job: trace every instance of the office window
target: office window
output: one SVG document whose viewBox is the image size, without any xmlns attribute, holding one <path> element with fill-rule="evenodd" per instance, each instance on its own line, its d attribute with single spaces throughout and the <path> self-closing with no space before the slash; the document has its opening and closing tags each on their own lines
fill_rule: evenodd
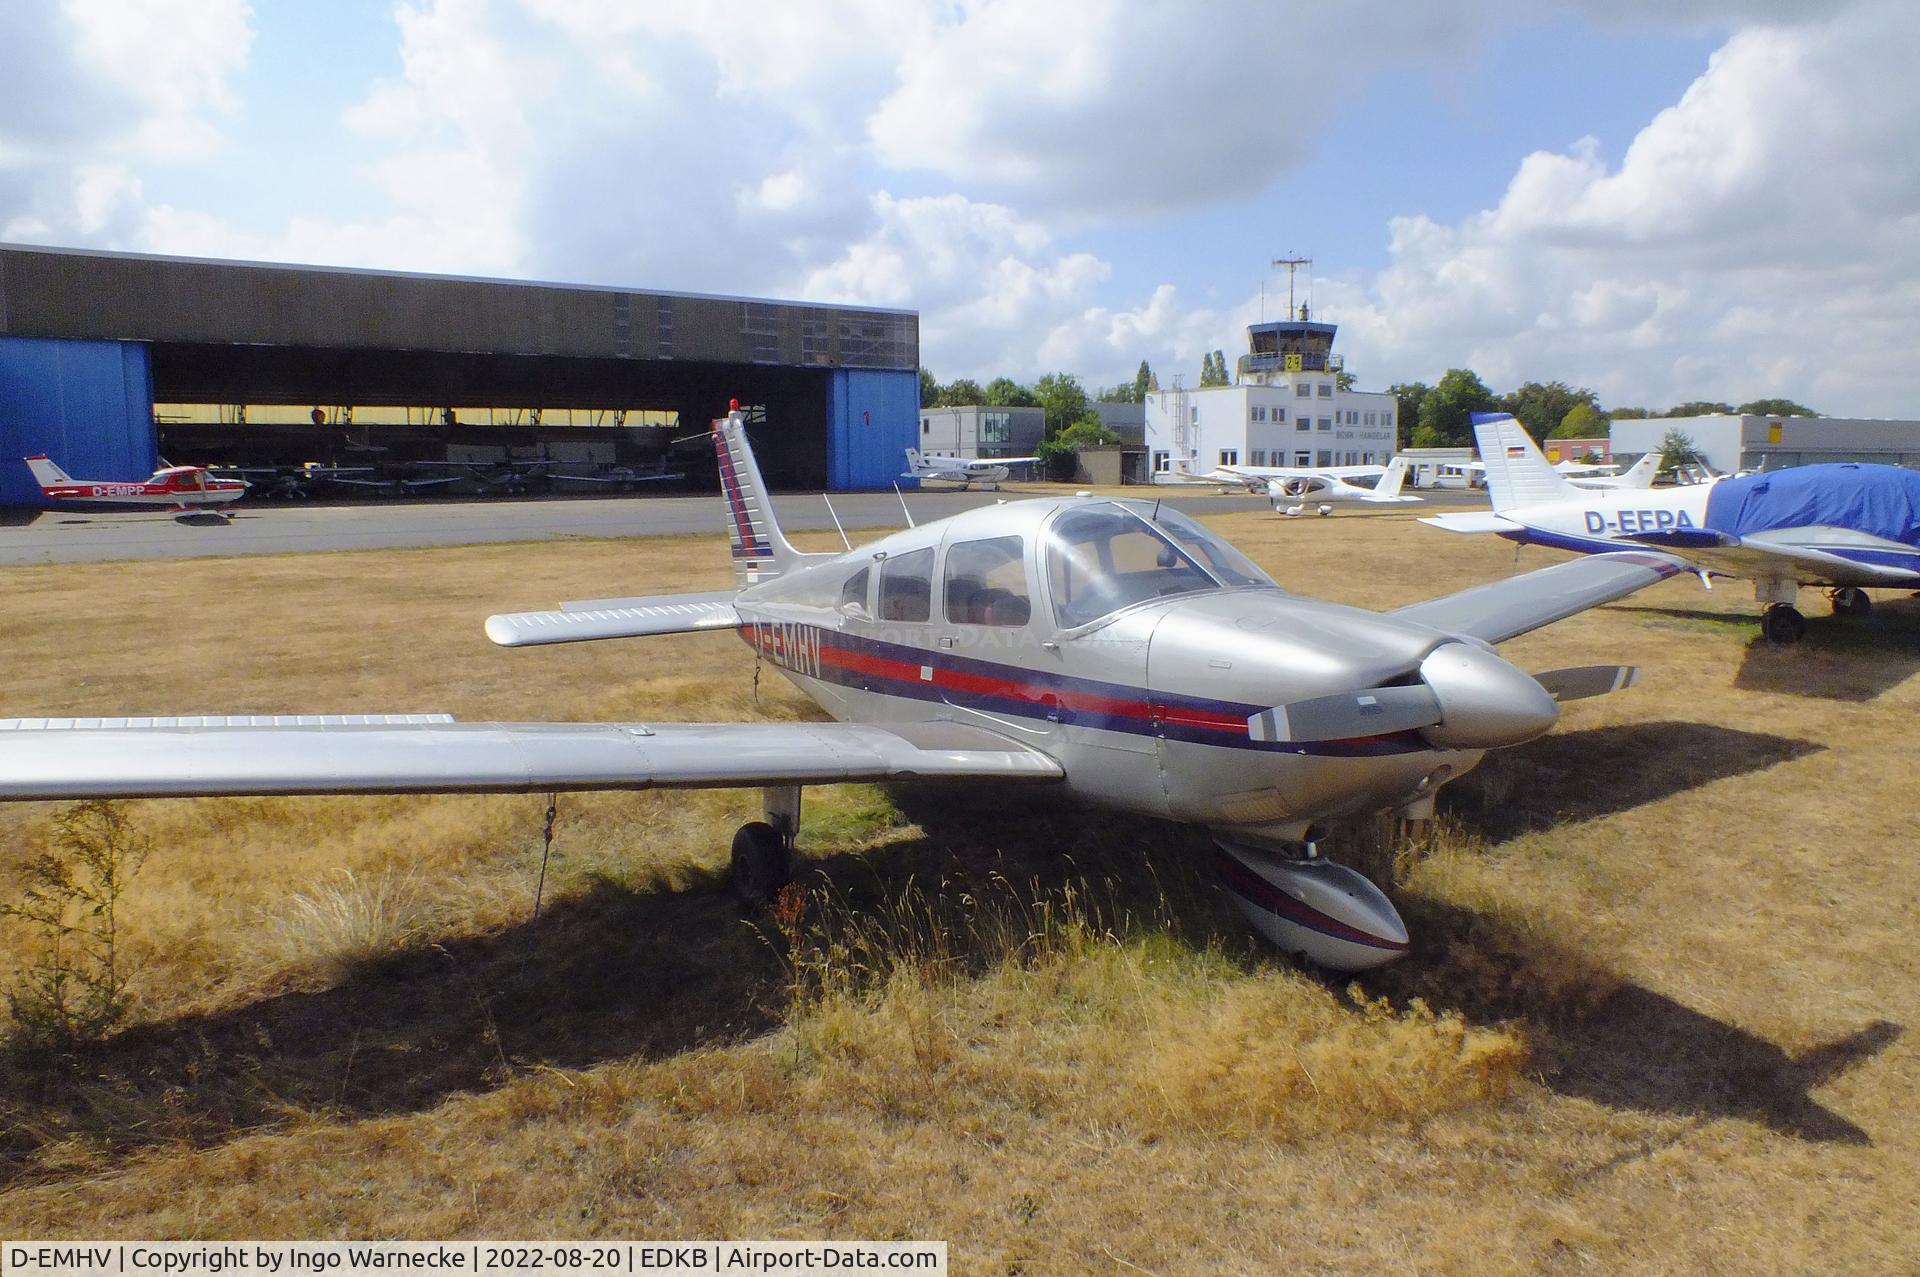
<svg viewBox="0 0 1920 1277">
<path fill-rule="evenodd" d="M 1364 419 L 1364 424 L 1371 426 L 1376 424 L 1376 413 L 1373 411 L 1366 411 Z"/>
<path fill-rule="evenodd" d="M 1333 387 L 1331 383 L 1319 383 L 1318 388 L 1319 397 L 1324 398 L 1331 398 L 1333 395 Z"/>
<path fill-rule="evenodd" d="M 1264 422 L 1266 419 L 1266 410 L 1265 406 L 1256 404 L 1251 406 L 1249 410 L 1249 419 L 1254 422 Z"/>
<path fill-rule="evenodd" d="M 1286 418 L 1287 409 L 1283 406 L 1273 408 L 1273 420 L 1276 422 L 1284 422 Z"/>
<path fill-rule="evenodd" d="M 1312 393 L 1312 389 L 1310 383 L 1296 383 L 1295 388 L 1296 397 L 1310 397 Z"/>
<path fill-rule="evenodd" d="M 1165 473 L 1171 471 L 1171 456 L 1170 451 L 1156 449 L 1153 453 L 1153 470 L 1158 473 Z"/>
<path fill-rule="evenodd" d="M 1331 429 L 1333 423 L 1331 419 L 1323 417 L 1319 419 L 1318 425 L 1318 429 L 1322 431 L 1327 431 Z"/>
<path fill-rule="evenodd" d="M 923 417 L 921 422 L 922 426 L 922 434 L 925 436 L 930 434 L 930 419 Z"/>
<path fill-rule="evenodd" d="M 1011 443 L 1012 432 L 1011 428 L 1012 416 L 1010 412 L 1003 411 L 995 412 L 980 413 L 978 437 L 980 444 L 1005 447 Z"/>
<path fill-rule="evenodd" d="M 1250 464 L 1256 467 L 1264 467 L 1266 464 L 1266 450 L 1262 449 L 1253 449 L 1250 453 Z"/>
<path fill-rule="evenodd" d="M 1295 452 L 1295 466 L 1302 467 L 1308 466 L 1312 464 L 1310 451 L 1301 450 Z"/>
<path fill-rule="evenodd" d="M 1296 427 L 1297 431 L 1309 431 L 1312 427 L 1312 420 L 1309 416 L 1301 415 L 1296 418 Z"/>
<path fill-rule="evenodd" d="M 1239 449 L 1220 449 L 1218 456 L 1220 465 L 1237 465 L 1239 461 Z"/>
<path fill-rule="evenodd" d="M 1323 466 L 1332 464 L 1331 460 L 1332 454 L 1331 450 L 1322 449 L 1318 453 L 1319 460 L 1317 464 Z"/>
</svg>

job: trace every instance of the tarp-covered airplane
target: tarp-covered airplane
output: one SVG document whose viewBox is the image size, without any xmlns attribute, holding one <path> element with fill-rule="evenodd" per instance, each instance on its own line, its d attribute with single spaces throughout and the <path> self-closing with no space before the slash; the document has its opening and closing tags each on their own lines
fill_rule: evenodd
<svg viewBox="0 0 1920 1277">
<path fill-rule="evenodd" d="M 485 631 L 506 647 L 731 629 L 838 721 L 718 723 L 458 723 L 442 716 L 0 720 L 0 797 L 12 799 L 310 793 L 507 792 L 664 787 L 762 787 L 767 819 L 743 825 L 732 840 L 732 877 L 743 899 L 764 900 L 788 877 L 803 785 L 902 779 L 1053 782 L 1089 802 L 1210 828 L 1224 881 L 1254 926 L 1281 948 L 1334 968 L 1370 968 L 1408 950 L 1408 932 L 1389 900 L 1362 875 L 1317 856 L 1316 841 L 1330 819 L 1385 810 L 1422 817 L 1443 785 L 1474 767 L 1487 750 L 1522 743 L 1551 729 L 1561 700 L 1612 692 L 1632 681 L 1633 670 L 1605 665 L 1531 675 L 1500 658 L 1493 645 L 1681 572 L 1673 558 L 1644 550 L 1580 559 L 1382 614 L 1291 595 L 1221 538 L 1163 503 L 1060 496 L 995 505 L 901 531 L 845 553 L 800 553 L 782 535 L 737 410 L 713 425 L 738 590 L 564 603 L 556 610 L 490 617 Z"/>
<path fill-rule="evenodd" d="M 169 466 L 157 470 L 146 480 L 123 481 L 74 479 L 44 453 L 24 458 L 46 500 L 64 505 L 128 509 L 164 507 L 178 519 L 202 512 L 223 513 L 214 508 L 239 499 L 250 487 L 243 479 L 211 476 L 203 466 Z"/>
<path fill-rule="evenodd" d="M 1491 532 L 1515 541 L 1593 553 L 1613 552 L 1630 545 L 1652 546 L 1681 556 L 1704 572 L 1754 580 L 1756 600 L 1764 606 L 1763 632 L 1770 641 L 1790 644 L 1805 635 L 1805 619 L 1794 605 L 1800 586 L 1827 586 L 1836 614 L 1860 616 L 1872 609 L 1866 587 L 1920 588 L 1920 473 L 1879 464 L 1828 464 L 1718 479 L 1711 483 L 1665 489 L 1580 491 L 1552 470 L 1519 423 L 1506 414 L 1476 414 L 1474 427 L 1487 474 L 1493 512 L 1437 515 L 1421 521 L 1460 532 Z"/>
<path fill-rule="evenodd" d="M 1301 515 L 1308 501 L 1316 504 L 1319 515 L 1331 515 L 1333 502 L 1355 502 L 1375 504 L 1420 503 L 1422 498 L 1401 492 L 1408 470 L 1406 458 L 1396 456 L 1385 467 L 1362 465 L 1346 467 L 1301 468 L 1221 465 L 1214 474 L 1241 479 L 1257 490 L 1264 490 L 1276 510 L 1282 510 L 1289 518 Z M 1376 480 L 1372 487 L 1352 481 L 1365 477 Z"/>
<path fill-rule="evenodd" d="M 1036 456 L 985 459 L 921 453 L 916 449 L 908 448 L 905 453 L 909 469 L 900 477 L 960 483 L 965 489 L 977 484 L 990 491 L 1009 477 L 1011 467 L 1036 463 L 1040 459 Z"/>
</svg>

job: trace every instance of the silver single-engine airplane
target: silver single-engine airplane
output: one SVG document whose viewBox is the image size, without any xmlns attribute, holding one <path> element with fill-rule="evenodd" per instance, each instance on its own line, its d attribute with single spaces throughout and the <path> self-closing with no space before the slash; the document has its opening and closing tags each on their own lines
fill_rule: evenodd
<svg viewBox="0 0 1920 1277">
<path fill-rule="evenodd" d="M 732 840 L 732 880 L 743 900 L 764 901 L 789 877 L 802 785 L 902 779 L 1055 782 L 1089 802 L 1210 828 L 1224 882 L 1255 928 L 1282 949 L 1333 969 L 1366 969 L 1406 952 L 1409 934 L 1390 901 L 1363 876 L 1316 854 L 1325 821 L 1383 810 L 1425 816 L 1441 786 L 1477 765 L 1485 751 L 1530 740 L 1554 726 L 1558 701 L 1615 691 L 1633 681 L 1632 669 L 1601 665 L 1530 675 L 1499 657 L 1491 646 L 1680 572 L 1672 558 L 1645 550 L 1585 558 L 1382 614 L 1291 595 L 1216 534 L 1158 502 L 1059 496 L 995 505 L 895 533 L 845 553 L 801 553 L 782 536 L 737 409 L 713 425 L 738 590 L 564 603 L 558 610 L 491 616 L 485 630 L 497 644 L 518 646 L 730 629 L 839 721 L 719 723 L 458 723 L 443 715 L 0 720 L 0 797 L 11 799 L 312 793 L 519 792 L 666 787 L 762 787 L 767 819 L 743 825 Z"/>
<path fill-rule="evenodd" d="M 923 454 L 909 447 L 906 451 L 908 469 L 901 478 L 959 483 L 964 491 L 976 483 L 986 490 L 993 490 L 1008 478 L 1012 466 L 1035 464 L 1041 459 L 1036 456 L 1000 458 L 969 458 L 956 456 Z"/>
</svg>

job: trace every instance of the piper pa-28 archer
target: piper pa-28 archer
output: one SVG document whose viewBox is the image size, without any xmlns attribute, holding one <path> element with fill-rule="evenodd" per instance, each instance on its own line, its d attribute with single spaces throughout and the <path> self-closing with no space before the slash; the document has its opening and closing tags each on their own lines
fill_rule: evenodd
<svg viewBox="0 0 1920 1277">
<path fill-rule="evenodd" d="M 177 521 L 210 513 L 224 520 L 231 520 L 231 513 L 214 508 L 239 499 L 250 487 L 243 479 L 211 476 L 205 468 L 194 466 L 163 467 L 143 481 L 76 480 L 43 453 L 24 458 L 44 498 L 51 502 L 110 508 L 166 507 Z"/>
<path fill-rule="evenodd" d="M 1038 456 L 984 459 L 922 454 L 916 449 L 908 448 L 905 453 L 909 469 L 900 477 L 959 483 L 964 491 L 976 483 L 986 490 L 993 490 L 1009 477 L 1011 466 L 1032 464 L 1039 461 Z"/>
<path fill-rule="evenodd" d="M 1335 969 L 1367 969 L 1405 953 L 1409 934 L 1389 899 L 1363 876 L 1316 854 L 1325 821 L 1383 810 L 1424 817 L 1442 785 L 1473 768 L 1487 750 L 1528 742 L 1555 725 L 1559 701 L 1615 691 L 1632 682 L 1632 669 L 1599 665 L 1531 675 L 1496 655 L 1493 645 L 1681 572 L 1671 558 L 1644 550 L 1580 559 L 1381 614 L 1292 595 L 1217 535 L 1158 501 L 1052 497 L 995 505 L 907 529 L 843 553 L 800 553 L 783 537 L 737 410 L 712 424 L 738 586 L 732 591 L 562 603 L 557 610 L 490 616 L 486 634 L 509 647 L 730 629 L 838 721 L 715 723 L 458 723 L 444 716 L 0 720 L 0 799 L 313 793 L 512 792 L 669 787 L 761 787 L 766 816 L 734 834 L 731 873 L 743 900 L 766 901 L 789 877 L 803 785 L 887 780 L 1054 782 L 1088 802 L 1208 827 L 1225 884 L 1254 927 L 1285 951 Z"/>
<path fill-rule="evenodd" d="M 1836 614 L 1862 617 L 1872 609 L 1865 587 L 1920 588 L 1920 473 L 1881 464 L 1822 464 L 1715 479 L 1709 483 L 1664 489 L 1580 491 L 1553 471 L 1520 424 L 1507 414 L 1475 414 L 1474 426 L 1492 502 L 1492 513 L 1439 514 L 1420 521 L 1457 532 L 1492 532 L 1513 541 L 1601 554 L 1640 544 L 1680 555 L 1705 579 L 1709 573 L 1754 580 L 1765 638 L 1786 645 L 1805 635 L 1806 621 L 1794 605 L 1801 586 L 1827 586 Z"/>
</svg>

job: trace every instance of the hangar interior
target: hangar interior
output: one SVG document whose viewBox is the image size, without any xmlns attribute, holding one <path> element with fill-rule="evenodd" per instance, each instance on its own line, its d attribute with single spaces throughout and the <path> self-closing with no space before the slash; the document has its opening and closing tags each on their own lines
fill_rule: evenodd
<svg viewBox="0 0 1920 1277">
<path fill-rule="evenodd" d="M 711 491 L 715 459 L 699 433 L 733 398 L 755 410 L 754 442 L 770 485 L 788 489 L 875 489 L 894 483 L 917 433 L 918 318 L 912 312 L 508 281 L 0 245 L 0 504 L 37 504 L 38 490 L 16 458 L 44 451 L 78 478 L 142 479 L 158 461 L 261 468 L 359 465 L 375 468 L 588 461 L 634 473 L 682 472 L 688 486 Z"/>
</svg>

